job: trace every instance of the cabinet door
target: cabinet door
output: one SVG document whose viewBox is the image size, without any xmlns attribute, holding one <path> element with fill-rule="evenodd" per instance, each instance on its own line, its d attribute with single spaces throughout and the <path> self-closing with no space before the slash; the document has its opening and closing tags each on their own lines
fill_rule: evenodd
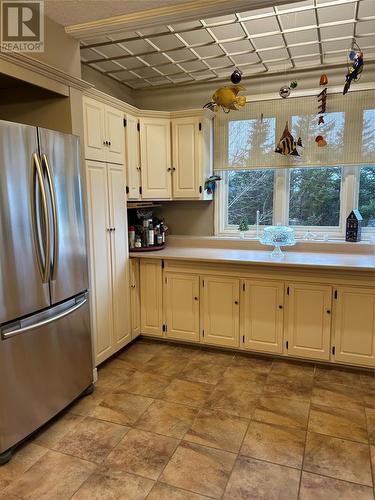
<svg viewBox="0 0 375 500">
<path fill-rule="evenodd" d="M 173 171 L 173 198 L 192 198 L 199 199 L 200 195 L 199 190 L 199 184 L 201 175 L 200 152 L 199 119 L 194 118 L 183 118 L 172 120 L 172 129 Z"/>
<path fill-rule="evenodd" d="M 139 133 L 137 129 L 138 123 L 138 119 L 131 115 L 126 115 L 126 126 L 125 130 L 126 136 L 126 163 L 127 175 L 128 197 L 129 200 L 136 200 L 140 198 L 140 168 Z"/>
<path fill-rule="evenodd" d="M 113 336 L 112 299 L 111 268 L 111 260 L 109 207 L 107 173 L 107 167 L 105 163 L 86 161 L 87 183 L 88 222 L 89 230 L 89 253 L 90 257 L 91 313 L 96 364 L 100 363 L 112 354 Z"/>
<path fill-rule="evenodd" d="M 373 367 L 375 366 L 375 293 L 374 289 L 347 287 L 337 287 L 337 300 L 334 300 L 334 334 L 335 352 L 334 359 L 337 361 Z"/>
<path fill-rule="evenodd" d="M 132 334 L 132 338 L 139 336 L 141 332 L 140 303 L 140 280 L 139 259 L 130 259 L 130 279 L 131 301 L 131 312 Z"/>
<path fill-rule="evenodd" d="M 192 275 L 176 273 L 165 273 L 164 294 L 164 305 L 166 325 L 166 337 L 177 339 L 199 342 L 199 277 Z"/>
<path fill-rule="evenodd" d="M 283 351 L 283 314 L 284 292 L 284 283 L 276 281 L 256 280 L 243 280 L 241 290 L 241 311 L 240 334 L 243 348 L 253 350 L 280 353 Z"/>
<path fill-rule="evenodd" d="M 125 165 L 125 148 L 124 125 L 124 116 L 123 112 L 115 108 L 109 106 L 105 106 L 106 139 L 108 142 L 106 158 L 108 162 Z"/>
<path fill-rule="evenodd" d="M 83 102 L 84 122 L 85 159 L 105 161 L 108 147 L 105 144 L 106 139 L 105 134 L 105 105 L 90 98 L 84 98 Z"/>
<path fill-rule="evenodd" d="M 125 192 L 124 188 L 125 184 L 125 174 L 123 165 L 108 164 L 108 178 L 109 192 L 111 239 L 112 275 L 113 317 L 114 353 L 131 340 L 130 311 L 129 276 L 128 261 L 128 250 L 126 212 Z"/>
<path fill-rule="evenodd" d="M 170 122 L 168 119 L 144 118 L 140 120 L 141 167 L 142 189 L 142 199 L 171 199 L 171 156 L 170 133 Z"/>
<path fill-rule="evenodd" d="M 143 334 L 161 337 L 163 336 L 162 329 L 162 269 L 160 260 L 146 259 L 141 259 L 140 266 L 141 300 L 141 333 Z"/>
<path fill-rule="evenodd" d="M 331 297 L 332 293 L 331 286 L 321 285 L 287 283 L 287 290 L 287 308 L 286 331 L 287 353 L 294 356 L 309 358 L 328 360 L 330 356 L 331 309 Z"/>
<path fill-rule="evenodd" d="M 205 276 L 201 278 L 201 315 L 202 341 L 203 343 L 227 346 L 239 346 L 239 280 L 223 277 Z"/>
</svg>

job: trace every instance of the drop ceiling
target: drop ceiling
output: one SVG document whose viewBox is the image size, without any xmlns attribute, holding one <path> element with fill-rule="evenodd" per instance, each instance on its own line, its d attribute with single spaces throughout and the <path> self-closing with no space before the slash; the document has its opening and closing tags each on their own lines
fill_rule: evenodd
<svg viewBox="0 0 375 500">
<path fill-rule="evenodd" d="M 174 86 L 178 84 L 191 84 L 207 81 L 227 79 L 235 66 L 247 77 L 269 73 L 281 73 L 292 70 L 341 64 L 346 65 L 348 50 L 355 39 L 364 52 L 365 62 L 375 59 L 375 0 L 306 0 L 300 2 L 199 20 L 144 29 L 139 31 L 119 33 L 99 37 L 81 42 L 81 57 L 82 63 L 133 89 Z"/>
</svg>

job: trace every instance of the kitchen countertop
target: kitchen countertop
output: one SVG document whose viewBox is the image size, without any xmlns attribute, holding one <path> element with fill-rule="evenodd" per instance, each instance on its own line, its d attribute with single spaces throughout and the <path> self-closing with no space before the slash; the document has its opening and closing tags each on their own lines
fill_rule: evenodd
<svg viewBox="0 0 375 500">
<path fill-rule="evenodd" d="M 270 250 L 246 250 L 238 249 L 173 246 L 169 246 L 162 250 L 142 252 L 130 252 L 130 257 L 135 258 L 145 258 L 175 260 L 181 260 L 203 262 L 215 262 L 235 264 L 241 264 L 262 265 L 284 267 L 322 268 L 331 269 L 341 269 L 361 271 L 375 271 L 375 255 L 370 255 L 335 253 L 299 252 L 294 251 L 284 252 L 284 256 L 281 260 L 272 258 Z"/>
</svg>

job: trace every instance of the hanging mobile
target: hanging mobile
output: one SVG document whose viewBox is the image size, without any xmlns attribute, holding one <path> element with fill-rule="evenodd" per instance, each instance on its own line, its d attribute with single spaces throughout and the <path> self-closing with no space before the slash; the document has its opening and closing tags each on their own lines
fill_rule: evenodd
<svg viewBox="0 0 375 500">
<path fill-rule="evenodd" d="M 348 64 L 347 62 L 348 71 L 346 76 L 346 80 L 343 91 L 344 96 L 349 90 L 350 86 L 352 82 L 358 80 L 363 70 L 364 62 L 363 53 L 355 39 L 353 42 L 353 48 L 349 51 L 348 56 Z M 349 61 L 353 62 L 352 63 L 351 67 L 349 67 Z"/>
<path fill-rule="evenodd" d="M 236 85 L 240 83 L 242 78 L 242 71 L 240 71 L 237 67 L 232 73 L 230 77 L 231 82 Z"/>
</svg>

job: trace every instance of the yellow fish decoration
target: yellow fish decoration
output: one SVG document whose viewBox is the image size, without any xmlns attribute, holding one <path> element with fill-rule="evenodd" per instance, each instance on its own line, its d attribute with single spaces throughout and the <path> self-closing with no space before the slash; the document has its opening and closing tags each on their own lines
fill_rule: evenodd
<svg viewBox="0 0 375 500">
<path fill-rule="evenodd" d="M 243 91 L 247 89 L 240 85 L 234 85 L 232 86 L 227 86 L 221 87 L 215 91 L 210 102 L 205 105 L 204 108 L 208 108 L 215 112 L 218 106 L 225 112 L 228 113 L 232 110 L 237 110 L 241 107 L 245 106 L 246 102 L 246 97 L 236 95 L 241 91 Z"/>
</svg>

